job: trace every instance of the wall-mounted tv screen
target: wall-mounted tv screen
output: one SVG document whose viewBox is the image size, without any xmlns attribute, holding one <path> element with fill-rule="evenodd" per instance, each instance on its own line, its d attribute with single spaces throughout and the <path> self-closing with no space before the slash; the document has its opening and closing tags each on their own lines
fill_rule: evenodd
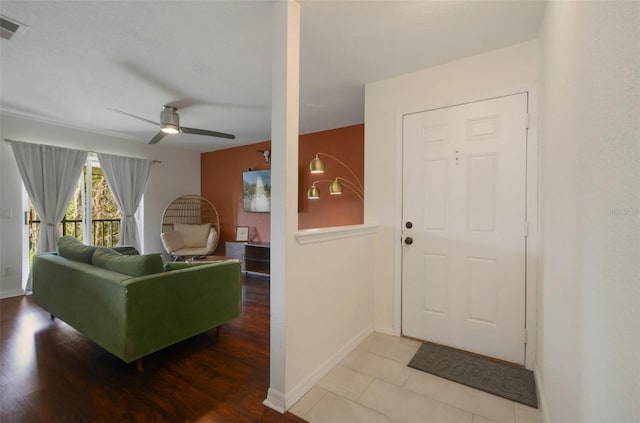
<svg viewBox="0 0 640 423">
<path fill-rule="evenodd" d="M 243 209 L 247 212 L 270 212 L 271 208 L 271 174 L 270 170 L 259 170 L 257 171 L 247 171 L 243 173 Z"/>
</svg>

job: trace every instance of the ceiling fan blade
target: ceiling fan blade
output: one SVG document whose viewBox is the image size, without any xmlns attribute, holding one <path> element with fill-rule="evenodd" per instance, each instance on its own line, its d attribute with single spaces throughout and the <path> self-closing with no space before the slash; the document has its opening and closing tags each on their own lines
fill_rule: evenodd
<svg viewBox="0 0 640 423">
<path fill-rule="evenodd" d="M 179 110 L 190 107 L 195 105 L 199 105 L 204 104 L 203 101 L 191 98 L 185 98 L 178 100 L 169 102 L 166 105 L 173 107 Z"/>
<path fill-rule="evenodd" d="M 235 139 L 235 135 L 224 133 L 213 131 L 198 129 L 193 128 L 181 127 L 180 130 L 183 133 L 194 134 L 208 136 L 223 138 L 231 139 Z"/>
<path fill-rule="evenodd" d="M 150 140 L 148 144 L 156 144 L 161 140 L 168 135 L 167 133 L 160 131 Z"/>
<path fill-rule="evenodd" d="M 152 124 L 158 126 L 160 125 L 160 123 L 141 117 L 133 114 L 116 109 L 112 108 L 107 109 L 115 112 L 118 113 L 144 121 Z"/>
</svg>

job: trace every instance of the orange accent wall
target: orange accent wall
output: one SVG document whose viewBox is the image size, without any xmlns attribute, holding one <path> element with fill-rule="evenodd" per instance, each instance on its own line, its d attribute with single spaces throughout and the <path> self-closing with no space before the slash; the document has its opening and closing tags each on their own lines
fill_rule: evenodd
<svg viewBox="0 0 640 423">
<path fill-rule="evenodd" d="M 337 157 L 351 167 L 360 180 L 364 183 L 364 124 L 299 136 L 299 228 L 302 229 L 359 224 L 363 223 L 364 208 L 362 203 L 355 194 L 345 187 L 343 195 L 333 196 L 328 194 L 328 184 L 324 183 L 318 184 L 321 194 L 321 200 L 307 200 L 306 193 L 313 180 L 332 179 L 339 176 L 352 180 L 350 173 L 338 163 L 328 158 L 323 158 L 325 165 L 325 174 L 311 175 L 308 169 L 308 165 L 318 151 Z M 234 241 L 236 226 L 249 226 L 251 230 L 252 240 L 270 242 L 270 213 L 252 213 L 243 211 L 242 202 L 242 174 L 249 168 L 256 170 L 270 169 L 261 154 L 255 150 L 271 149 L 271 141 L 265 142 L 201 154 L 201 195 L 211 201 L 216 207 L 220 216 L 221 228 L 221 239 L 216 253 L 224 255 L 225 241 Z"/>
<path fill-rule="evenodd" d="M 314 180 L 331 180 L 338 176 L 345 178 L 353 182 L 353 177 L 346 168 L 330 158 L 320 157 L 325 162 L 325 172 L 321 174 L 311 174 L 308 167 L 309 163 L 315 156 L 317 152 L 326 153 L 339 159 L 351 168 L 363 185 L 364 183 L 364 124 L 352 126 L 319 132 L 300 136 L 299 147 L 299 229 L 303 229 L 360 224 L 364 222 L 364 209 L 363 204 L 357 196 L 343 184 L 343 195 L 330 195 L 328 191 L 328 183 L 322 183 L 316 184 L 321 193 L 319 200 L 307 200 L 306 193 Z"/>
</svg>

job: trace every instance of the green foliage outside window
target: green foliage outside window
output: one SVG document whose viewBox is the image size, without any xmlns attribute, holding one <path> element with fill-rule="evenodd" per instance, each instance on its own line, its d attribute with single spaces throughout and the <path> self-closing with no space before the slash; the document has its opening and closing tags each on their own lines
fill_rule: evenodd
<svg viewBox="0 0 640 423">
<path fill-rule="evenodd" d="M 92 196 L 91 200 L 92 218 L 92 240 L 88 242 L 84 240 L 83 217 L 85 210 L 83 199 L 86 189 L 85 185 L 87 168 L 85 165 L 83 172 L 59 229 L 61 234 L 75 237 L 89 245 L 94 245 L 111 247 L 117 245 L 119 235 L 121 214 L 114 200 L 101 168 L 97 167 L 91 167 L 91 188 Z M 30 211 L 32 223 L 29 228 L 29 249 L 31 258 L 35 252 L 35 247 L 40 227 L 39 217 L 30 203 Z"/>
</svg>

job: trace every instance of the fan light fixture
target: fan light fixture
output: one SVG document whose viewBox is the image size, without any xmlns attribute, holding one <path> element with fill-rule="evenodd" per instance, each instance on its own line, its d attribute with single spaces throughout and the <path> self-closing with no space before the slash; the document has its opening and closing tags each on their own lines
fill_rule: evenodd
<svg viewBox="0 0 640 423">
<path fill-rule="evenodd" d="M 313 182 L 311 187 L 307 191 L 307 199 L 320 199 L 320 192 L 316 185 L 319 183 L 329 183 L 329 193 L 332 195 L 341 195 L 343 192 L 343 187 L 346 187 L 355 193 L 362 202 L 364 202 L 364 190 L 363 185 L 350 167 L 337 158 L 325 153 L 318 152 L 309 164 L 310 173 L 315 174 L 324 173 L 325 167 L 325 162 L 319 157 L 322 156 L 327 157 L 336 161 L 348 170 L 355 181 L 355 183 L 339 176 L 332 180 L 318 180 Z"/>
<path fill-rule="evenodd" d="M 161 123 L 161 131 L 168 134 L 175 134 L 179 133 L 179 116 L 175 107 L 167 106 L 163 106 L 161 113 L 160 119 Z"/>
<path fill-rule="evenodd" d="M 161 127 L 161 131 L 168 134 L 176 134 L 180 131 L 179 130 L 175 125 L 169 124 L 162 124 Z"/>
</svg>

